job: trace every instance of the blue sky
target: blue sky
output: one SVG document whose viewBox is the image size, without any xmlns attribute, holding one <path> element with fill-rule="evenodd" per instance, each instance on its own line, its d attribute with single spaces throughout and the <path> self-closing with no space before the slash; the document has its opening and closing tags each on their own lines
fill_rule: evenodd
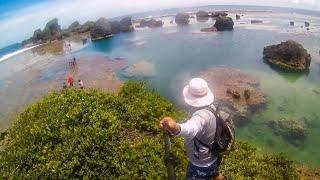
<svg viewBox="0 0 320 180">
<path fill-rule="evenodd" d="M 288 7 L 317 10 L 320 10 L 320 0 L 237 0 L 122 0 L 118 1 L 112 0 L 51 0 L 44 1 L 38 0 L 0 0 L 0 48 L 13 43 L 18 42 L 32 35 L 33 31 L 38 28 L 42 28 L 47 21 L 54 17 L 59 17 L 61 26 L 65 27 L 73 21 L 78 19 L 81 23 L 87 20 L 94 20 L 102 16 L 109 17 L 113 17 L 126 14 L 150 10 L 165 9 L 165 8 L 191 6 L 210 5 L 258 5 L 271 6 Z"/>
</svg>

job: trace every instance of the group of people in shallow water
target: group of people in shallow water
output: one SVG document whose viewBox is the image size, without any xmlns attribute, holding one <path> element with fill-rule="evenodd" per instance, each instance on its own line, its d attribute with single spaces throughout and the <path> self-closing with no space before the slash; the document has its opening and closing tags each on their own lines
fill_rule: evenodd
<svg viewBox="0 0 320 180">
<path fill-rule="evenodd" d="M 70 73 L 67 78 L 67 84 L 65 81 L 63 84 L 63 89 L 66 89 L 68 87 L 72 87 L 76 86 L 74 84 L 74 79 L 72 75 Z M 83 81 L 79 79 L 78 82 L 78 86 L 80 89 L 84 89 L 84 85 Z"/>
<path fill-rule="evenodd" d="M 74 85 L 74 78 L 70 72 L 67 77 L 67 82 L 64 82 L 63 85 L 63 89 L 66 89 L 68 87 L 73 87 Z M 70 69 L 75 69 L 77 64 L 76 59 L 74 56 L 73 59 L 70 63 L 69 61 L 69 65 Z M 79 79 L 78 82 L 78 86 L 80 89 L 84 89 L 84 85 L 82 80 Z"/>
</svg>

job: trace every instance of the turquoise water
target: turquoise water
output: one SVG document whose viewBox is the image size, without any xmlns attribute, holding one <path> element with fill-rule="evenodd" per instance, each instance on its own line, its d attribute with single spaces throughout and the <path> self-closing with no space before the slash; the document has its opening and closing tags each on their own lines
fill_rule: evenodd
<svg viewBox="0 0 320 180">
<path fill-rule="evenodd" d="M 63 82 L 66 71 L 66 60 L 76 56 L 101 53 L 111 58 L 124 58 L 128 60 L 129 65 L 144 60 L 149 61 L 154 64 L 156 71 L 155 76 L 150 78 L 136 78 L 146 81 L 161 94 L 181 106 L 182 98 L 181 89 L 187 80 L 198 75 L 200 72 L 213 67 L 224 66 L 238 68 L 244 72 L 253 75 L 261 81 L 261 89 L 267 96 L 267 106 L 265 110 L 252 116 L 248 124 L 237 128 L 237 137 L 248 141 L 256 145 L 263 152 L 286 152 L 291 158 L 314 167 L 320 166 L 320 154 L 318 150 L 320 146 L 320 93 L 320 66 L 320 18 L 315 16 L 287 13 L 247 13 L 240 20 L 236 22 L 234 31 L 214 33 L 200 33 L 201 28 L 210 26 L 214 23 L 211 19 L 206 22 L 196 22 L 193 18 L 190 26 L 178 27 L 169 23 L 174 17 L 164 18 L 165 24 L 164 28 L 148 29 L 138 29 L 134 32 L 116 35 L 111 38 L 94 42 L 85 48 L 74 54 L 55 56 L 51 55 L 39 56 L 31 50 L 0 63 L 0 130 L 4 129 L 8 124 L 4 117 L 13 117 L 17 110 L 34 101 L 42 95 L 50 91 Z M 264 46 L 279 43 L 288 39 L 292 39 L 302 43 L 312 56 L 312 62 L 309 73 L 300 74 L 279 72 L 272 69 L 262 61 L 262 53 Z M 309 125 L 309 133 L 306 139 L 299 145 L 294 145 L 275 134 L 274 130 L 268 127 L 267 121 L 293 117 L 299 119 L 306 118 Z M 310 32 L 300 27 L 306 20 L 311 22 Z M 264 24 L 250 25 L 250 19 L 262 19 Z M 122 70 L 118 70 L 118 77 L 123 81 L 130 80 L 123 75 Z M 288 26 L 291 20 L 295 21 L 296 27 Z M 229 14 L 234 18 L 236 14 Z M 279 105 L 283 110 L 279 111 Z"/>
<path fill-rule="evenodd" d="M 234 31 L 215 33 L 199 33 L 200 28 L 210 26 L 213 22 L 197 23 L 184 27 L 171 26 L 157 29 L 146 29 L 126 34 L 121 34 L 108 39 L 95 42 L 82 53 L 95 52 L 103 53 L 112 58 L 127 58 L 130 64 L 136 63 L 141 60 L 148 60 L 154 64 L 157 72 L 155 77 L 143 79 L 147 81 L 151 87 L 156 88 L 158 92 L 177 103 L 181 102 L 181 95 L 179 90 L 183 85 L 184 80 L 196 76 L 199 72 L 212 67 L 220 66 L 235 67 L 260 79 L 262 91 L 268 95 L 268 101 L 266 110 L 249 118 L 251 119 L 250 123 L 237 129 L 238 138 L 247 140 L 257 145 L 264 152 L 286 152 L 294 159 L 315 167 L 320 165 L 320 153 L 317 153 L 320 146 L 320 110 L 320 95 L 314 92 L 320 90 L 320 66 L 315 62 L 320 59 L 318 53 L 320 38 L 316 30 L 312 33 L 288 32 L 293 30 L 288 27 L 289 22 L 286 18 L 290 15 L 278 14 L 271 19 L 267 14 L 259 17 L 266 22 L 262 25 L 242 25 L 238 22 Z M 275 44 L 289 39 L 293 39 L 303 44 L 313 56 L 313 60 L 309 74 L 301 74 L 283 73 L 272 70 L 269 66 L 263 63 L 262 58 L 263 47 L 270 44 Z M 273 129 L 269 128 L 266 121 L 283 117 L 307 118 L 309 125 L 309 134 L 304 142 L 298 146 L 292 145 L 281 137 L 276 135 Z M 296 23 L 303 23 L 304 19 L 296 16 Z M 319 21 L 314 20 L 313 27 L 317 27 Z M 283 106 L 285 110 L 279 111 L 278 106 Z M 119 71 L 119 77 L 125 80 L 129 80 L 123 77 Z"/>
</svg>

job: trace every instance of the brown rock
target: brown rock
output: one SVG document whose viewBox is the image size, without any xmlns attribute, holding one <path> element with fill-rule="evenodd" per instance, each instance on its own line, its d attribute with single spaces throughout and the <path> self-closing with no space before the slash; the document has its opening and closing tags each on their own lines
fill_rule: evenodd
<svg viewBox="0 0 320 180">
<path fill-rule="evenodd" d="M 235 99 L 240 99 L 241 97 L 240 93 L 237 91 L 232 91 L 232 97 Z"/>
<path fill-rule="evenodd" d="M 290 41 L 283 42 L 280 44 L 276 45 L 268 46 L 264 48 L 263 55 L 264 61 L 274 67 L 280 68 L 280 69 L 288 71 L 297 71 L 299 72 L 308 70 L 310 66 L 311 60 L 311 56 L 303 46 L 295 41 L 289 40 Z"/>
<path fill-rule="evenodd" d="M 244 95 L 245 99 L 250 99 L 250 92 L 247 88 L 244 92 Z"/>
</svg>

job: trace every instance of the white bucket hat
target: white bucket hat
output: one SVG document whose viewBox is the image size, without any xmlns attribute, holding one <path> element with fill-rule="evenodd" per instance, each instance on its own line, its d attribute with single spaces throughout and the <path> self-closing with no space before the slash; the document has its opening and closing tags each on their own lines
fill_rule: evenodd
<svg viewBox="0 0 320 180">
<path fill-rule="evenodd" d="M 202 107 L 207 106 L 213 103 L 214 101 L 214 96 L 212 92 L 209 88 L 207 83 L 204 79 L 200 78 L 195 78 L 191 80 L 188 85 L 185 86 L 183 90 L 184 101 L 189 105 L 195 107 Z"/>
</svg>

